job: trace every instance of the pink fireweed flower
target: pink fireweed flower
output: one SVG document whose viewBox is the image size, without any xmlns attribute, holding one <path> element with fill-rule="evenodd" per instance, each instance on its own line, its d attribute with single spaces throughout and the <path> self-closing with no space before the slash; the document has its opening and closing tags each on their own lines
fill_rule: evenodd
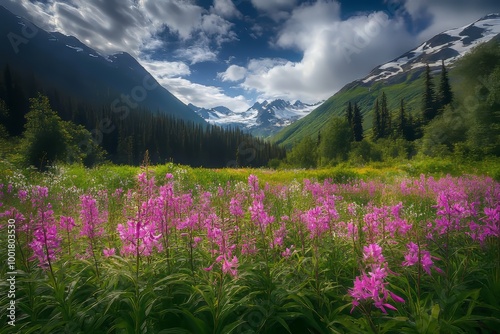
<svg viewBox="0 0 500 334">
<path fill-rule="evenodd" d="M 25 216 L 17 209 L 13 207 L 11 207 L 11 208 L 3 212 L 4 213 L 0 212 L 0 218 L 5 218 L 9 219 L 10 218 L 15 220 L 16 222 L 16 230 L 22 231 L 26 231 L 28 227 L 27 224 L 24 224 L 26 220 Z M 0 225 L 0 230 L 2 226 L 3 225 Z"/>
<path fill-rule="evenodd" d="M 329 230 L 329 218 L 327 213 L 322 207 L 318 206 L 305 212 L 302 216 L 304 222 L 310 233 L 310 238 L 320 237 L 324 233 Z"/>
<path fill-rule="evenodd" d="M 455 189 L 457 188 L 452 186 L 452 188 L 439 192 L 437 199 L 436 212 L 438 217 L 435 221 L 435 230 L 439 235 L 443 235 L 453 230 L 457 231 L 462 229 L 466 220 L 477 215 L 477 211 L 475 207 L 478 203 L 469 203 L 467 199 L 467 195 L 464 191 Z"/>
<path fill-rule="evenodd" d="M 397 310 L 394 306 L 388 303 L 389 296 L 396 302 L 404 303 L 404 299 L 398 296 L 387 289 L 388 282 L 385 281 L 390 272 L 382 252 L 382 248 L 377 244 L 371 244 L 364 247 L 363 256 L 363 260 L 365 267 L 361 276 L 356 277 L 352 289 L 349 289 L 349 294 L 353 299 L 351 312 L 362 303 L 368 303 L 373 302 L 374 306 L 380 309 L 383 313 L 387 313 L 387 309 Z"/>
<path fill-rule="evenodd" d="M 32 191 L 31 200 L 33 208 L 35 208 L 43 205 L 45 200 L 48 196 L 48 188 L 46 187 L 36 186 L 32 188 Z"/>
<path fill-rule="evenodd" d="M 481 218 L 478 223 L 470 220 L 469 225 L 470 232 L 467 232 L 468 236 L 469 234 L 473 240 L 477 240 L 482 243 L 489 237 L 500 238 L 500 201 L 494 208 L 490 208 L 486 207 L 483 209 L 484 213 L 484 217 Z"/>
<path fill-rule="evenodd" d="M 121 254 L 125 256 L 130 255 L 135 256 L 138 251 L 139 255 L 150 256 L 155 248 L 159 251 L 163 250 L 160 242 L 161 234 L 155 234 L 155 230 L 153 229 L 151 224 L 141 224 L 140 222 L 132 221 L 128 221 L 126 225 L 118 224 L 117 229 L 119 236 L 122 241 L 122 245 Z"/>
<path fill-rule="evenodd" d="M 374 243 L 363 247 L 363 262 L 368 265 L 382 265 L 385 261 L 385 259 L 382 253 L 382 249 L 379 245 Z"/>
<path fill-rule="evenodd" d="M 203 270 L 208 272 L 211 271 L 212 271 L 214 264 L 213 264 L 208 267 L 201 268 L 203 269 Z"/>
<path fill-rule="evenodd" d="M 237 217 L 241 217 L 244 215 L 244 211 L 243 211 L 241 202 L 238 198 L 234 197 L 230 199 L 229 211 L 232 215 Z"/>
<path fill-rule="evenodd" d="M 112 197 L 116 198 L 120 198 L 124 191 L 122 188 L 117 188 L 112 195 Z"/>
<path fill-rule="evenodd" d="M 404 266 L 412 266 L 418 263 L 419 259 L 419 249 L 418 245 L 412 242 L 411 241 L 408 245 L 407 243 L 408 252 L 404 255 L 405 261 L 401 264 Z"/>
<path fill-rule="evenodd" d="M 374 242 L 381 238 L 391 237 L 393 240 L 396 235 L 404 236 L 411 229 L 412 225 L 407 222 L 407 220 L 403 219 L 400 215 L 402 208 L 402 202 L 393 206 L 384 206 L 380 207 L 370 206 L 369 211 L 364 217 L 365 226 L 363 226 L 363 230 L 367 235 L 368 242 Z"/>
<path fill-rule="evenodd" d="M 80 233 L 82 236 L 86 236 L 92 239 L 102 235 L 104 231 L 103 226 L 102 226 L 105 220 L 102 216 L 104 215 L 99 212 L 97 201 L 90 195 L 82 195 L 80 198 L 81 202 L 80 206 L 81 208 L 80 213 L 80 217 L 82 221 L 82 228 Z"/>
<path fill-rule="evenodd" d="M 33 255 L 30 259 L 38 258 L 39 264 L 42 268 L 47 268 L 52 261 L 56 259 L 56 255 L 60 252 L 61 240 L 57 232 L 57 228 L 52 207 L 50 203 L 46 204 L 43 201 L 43 197 L 39 197 L 35 202 L 36 217 L 32 217 L 31 223 L 34 227 L 33 239 L 29 245 L 33 251 Z M 40 187 L 34 191 L 42 195 L 48 195 L 48 191 L 47 188 L 43 189 Z"/>
<path fill-rule="evenodd" d="M 442 273 L 442 270 L 434 265 L 433 259 L 435 260 L 439 260 L 437 257 L 431 256 L 430 251 L 420 249 L 417 244 L 411 242 L 406 245 L 408 250 L 404 257 L 405 261 L 401 264 L 404 266 L 412 266 L 420 264 L 427 274 L 431 275 L 431 269 L 434 268 L 437 272 Z"/>
<path fill-rule="evenodd" d="M 274 236 L 274 238 L 272 242 L 270 242 L 270 248 L 272 249 L 276 247 L 281 247 L 283 244 L 284 239 L 286 236 L 287 232 L 287 228 L 285 224 L 286 223 L 282 223 L 279 229 L 275 231 Z"/>
<path fill-rule="evenodd" d="M 266 211 L 265 211 L 263 202 L 259 200 L 254 200 L 252 204 L 249 208 L 249 209 L 251 216 L 252 221 L 257 225 L 264 229 L 265 229 L 265 227 L 272 223 L 273 223 L 275 218 L 273 216 L 269 216 Z"/>
<path fill-rule="evenodd" d="M 222 262 L 222 269 L 223 273 L 227 274 L 228 272 L 232 277 L 237 277 L 238 271 L 237 273 L 237 269 L 239 265 L 238 259 L 235 255 L 231 260 L 227 260 L 231 255 L 230 251 L 228 254 L 224 256 L 224 258 Z"/>
<path fill-rule="evenodd" d="M 321 199 L 320 203 L 322 204 L 322 207 L 325 212 L 328 216 L 328 219 L 331 221 L 339 218 L 339 215 L 336 209 L 336 200 L 338 200 L 342 198 L 331 195 L 328 195 Z"/>
<path fill-rule="evenodd" d="M 60 229 L 62 229 L 68 232 L 71 232 L 72 230 L 76 225 L 74 219 L 74 218 L 67 216 L 61 216 L 59 220 L 59 225 Z"/>
<path fill-rule="evenodd" d="M 241 245 L 241 254 L 247 255 L 256 254 L 258 250 L 256 245 L 256 241 L 255 238 L 251 238 L 244 240 Z"/>
<path fill-rule="evenodd" d="M 117 231 L 122 242 L 122 246 L 120 253 L 125 256 L 129 255 L 134 256 L 150 256 L 155 248 L 159 252 L 163 250 L 162 237 L 163 228 L 166 228 L 162 224 L 164 223 L 163 210 L 164 200 L 159 200 L 155 197 L 148 197 L 137 205 L 128 209 L 133 209 L 132 214 L 128 216 L 128 220 L 126 224 L 117 224 Z M 135 203 L 140 199 L 134 198 Z"/>
<path fill-rule="evenodd" d="M 294 249 L 294 245 L 291 245 L 288 249 L 288 247 L 280 254 L 285 258 L 289 258 L 292 254 L 292 250 Z"/>
<path fill-rule="evenodd" d="M 203 239 L 200 237 L 194 237 L 193 240 L 193 247 L 197 247 L 197 246 Z"/>
<path fill-rule="evenodd" d="M 352 216 L 356 217 L 356 215 L 358 204 L 354 202 L 353 203 L 349 203 L 347 209 L 349 214 Z"/>
<path fill-rule="evenodd" d="M 114 256 L 116 252 L 115 248 L 107 248 L 103 249 L 103 254 L 105 257 L 109 257 Z"/>
<path fill-rule="evenodd" d="M 23 203 L 27 200 L 28 195 L 28 191 L 24 190 L 25 189 L 20 189 L 18 192 L 18 197 L 22 204 Z"/>
<path fill-rule="evenodd" d="M 383 281 L 385 276 L 381 277 L 369 273 L 369 275 L 363 274 L 355 278 L 354 284 L 352 289 L 349 289 L 349 294 L 353 299 L 352 303 L 353 305 L 351 312 L 363 302 L 373 302 L 375 306 L 380 309 L 383 313 L 387 313 L 386 308 L 396 310 L 395 307 L 387 302 L 390 293 L 385 286 L 389 283 Z M 404 302 L 404 299 L 392 293 L 390 294 L 397 297 L 393 301 L 400 302 Z"/>
<path fill-rule="evenodd" d="M 138 183 L 140 190 L 141 191 L 139 192 L 147 198 L 153 197 L 152 196 L 156 188 L 155 183 L 155 177 L 153 176 L 148 176 L 146 172 L 142 172 L 144 173 L 140 173 L 137 177 Z"/>
<path fill-rule="evenodd" d="M 252 174 L 248 176 L 248 184 L 251 188 L 253 192 L 257 192 L 259 189 L 259 182 L 257 176 L 256 176 Z"/>
<path fill-rule="evenodd" d="M 56 256 L 60 251 L 61 240 L 57 233 L 57 228 L 53 225 L 37 228 L 36 228 L 33 234 L 34 238 L 33 241 L 29 244 L 33 252 L 33 256 L 29 259 L 37 258 L 39 262 L 39 266 L 43 268 L 47 268 L 49 261 L 54 261 L 56 258 Z"/>
</svg>

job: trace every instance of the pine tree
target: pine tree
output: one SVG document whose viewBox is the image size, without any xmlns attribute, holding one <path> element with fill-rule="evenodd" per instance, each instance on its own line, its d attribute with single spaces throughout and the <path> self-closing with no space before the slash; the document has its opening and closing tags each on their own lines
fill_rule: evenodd
<svg viewBox="0 0 500 334">
<path fill-rule="evenodd" d="M 417 140 L 418 125 L 415 121 L 411 113 L 409 113 L 408 116 L 407 120 L 406 133 L 405 139 L 409 141 L 414 141 L 416 138 Z"/>
<path fill-rule="evenodd" d="M 453 95 L 449 81 L 447 70 L 444 63 L 444 59 L 442 62 L 441 69 L 441 74 L 438 94 L 437 95 L 437 109 L 440 110 L 444 109 L 445 106 L 449 104 L 453 101 Z"/>
<path fill-rule="evenodd" d="M 362 126 L 363 118 L 359 107 L 356 102 L 354 105 L 353 112 L 352 126 L 353 132 L 353 136 L 354 140 L 358 142 L 363 140 L 363 124 Z"/>
<path fill-rule="evenodd" d="M 373 133 L 373 139 L 376 140 L 380 138 L 381 138 L 381 119 L 379 103 L 378 98 L 375 101 L 374 107 L 373 120 L 373 125 L 372 129 Z"/>
<path fill-rule="evenodd" d="M 391 119 L 387 103 L 387 97 L 383 91 L 382 93 L 380 111 L 380 138 L 388 138 L 391 132 Z"/>
<path fill-rule="evenodd" d="M 406 113 L 404 107 L 404 101 L 402 98 L 400 102 L 400 107 L 397 119 L 396 128 L 396 135 L 401 138 L 405 138 L 406 136 L 407 120 Z"/>
<path fill-rule="evenodd" d="M 423 103 L 423 118 L 426 123 L 434 119 L 437 114 L 435 102 L 435 97 L 434 86 L 429 65 L 427 64 L 426 66 L 424 80 L 424 92 L 422 97 Z"/>
<path fill-rule="evenodd" d="M 353 110 L 351 102 L 349 100 L 348 105 L 348 106 L 346 110 L 346 116 L 348 123 L 351 128 L 353 127 Z"/>
</svg>

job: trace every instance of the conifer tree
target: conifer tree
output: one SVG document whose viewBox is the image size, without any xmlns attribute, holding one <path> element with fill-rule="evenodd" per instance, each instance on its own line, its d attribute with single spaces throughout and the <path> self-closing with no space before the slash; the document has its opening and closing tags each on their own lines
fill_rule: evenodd
<svg viewBox="0 0 500 334">
<path fill-rule="evenodd" d="M 396 133 L 398 137 L 407 139 L 406 138 L 406 130 L 408 125 L 407 122 L 407 118 L 406 113 L 404 107 L 404 101 L 402 98 L 400 102 L 400 107 L 396 123 Z"/>
<path fill-rule="evenodd" d="M 351 128 L 353 127 L 353 110 L 351 102 L 349 100 L 348 105 L 348 106 L 346 110 L 346 116 L 348 123 Z"/>
<path fill-rule="evenodd" d="M 382 93 L 380 111 L 380 138 L 388 138 L 391 132 L 391 119 L 387 103 L 387 97 L 383 91 Z"/>
<path fill-rule="evenodd" d="M 453 101 L 453 95 L 449 81 L 447 70 L 444 63 L 444 59 L 442 62 L 441 69 L 441 74 L 438 93 L 437 96 L 437 109 L 440 110 L 444 109 L 445 106 L 449 104 Z"/>
<path fill-rule="evenodd" d="M 373 125 L 372 129 L 373 133 L 373 139 L 375 140 L 381 138 L 381 119 L 379 103 L 378 98 L 375 101 L 374 107 L 373 120 Z"/>
<path fill-rule="evenodd" d="M 423 107 L 423 113 L 422 113 L 424 121 L 427 123 L 433 119 L 434 119 L 437 114 L 435 102 L 435 97 L 434 86 L 429 65 L 427 63 L 424 78 L 424 92 L 422 97 Z"/>
<path fill-rule="evenodd" d="M 417 122 L 414 119 L 411 113 L 408 113 L 407 123 L 406 132 L 406 139 L 409 141 L 414 141 L 416 138 L 417 140 L 417 133 L 421 130 L 419 130 Z"/>
<path fill-rule="evenodd" d="M 362 126 L 363 119 L 359 106 L 355 102 L 353 109 L 352 127 L 353 131 L 353 136 L 354 140 L 358 142 L 363 140 L 363 124 Z"/>
</svg>

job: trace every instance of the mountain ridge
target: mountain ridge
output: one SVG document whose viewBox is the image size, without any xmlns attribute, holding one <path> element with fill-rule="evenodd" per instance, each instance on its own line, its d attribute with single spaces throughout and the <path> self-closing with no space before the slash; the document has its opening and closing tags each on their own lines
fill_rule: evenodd
<svg viewBox="0 0 500 334">
<path fill-rule="evenodd" d="M 143 68 L 135 58 L 126 52 L 120 52 L 109 55 L 103 55 L 85 44 L 73 36 L 68 36 L 58 32 L 47 32 L 26 19 L 13 14 L 4 7 L 0 5 L 0 35 L 5 37 L 0 40 L 0 67 L 3 68 L 7 65 L 17 72 L 33 76 L 45 86 L 55 90 L 67 93 L 84 101 L 88 101 L 97 106 L 104 104 L 110 104 L 115 110 L 121 110 L 139 108 L 149 109 L 153 112 L 162 112 L 184 120 L 205 124 L 204 120 L 195 113 L 176 97 L 158 83 L 147 70 Z"/>
<path fill-rule="evenodd" d="M 272 141 L 289 147 L 306 136 L 312 136 L 317 135 L 333 116 L 338 116 L 342 114 L 348 102 L 357 102 L 361 109 L 364 119 L 364 130 L 371 128 L 371 110 L 375 100 L 381 92 L 385 91 L 389 98 L 389 108 L 393 110 L 397 108 L 400 100 L 404 99 L 409 111 L 415 113 L 419 111 L 420 95 L 424 85 L 419 79 L 428 63 L 433 73 L 440 68 L 442 59 L 449 69 L 455 62 L 476 46 L 497 38 L 500 34 L 500 14 L 494 13 L 484 16 L 472 23 L 459 28 L 449 29 L 433 37 L 401 55 L 383 64 L 377 66 L 364 77 L 353 81 L 345 85 L 337 92 L 305 117 L 286 127 L 272 137 Z"/>
</svg>

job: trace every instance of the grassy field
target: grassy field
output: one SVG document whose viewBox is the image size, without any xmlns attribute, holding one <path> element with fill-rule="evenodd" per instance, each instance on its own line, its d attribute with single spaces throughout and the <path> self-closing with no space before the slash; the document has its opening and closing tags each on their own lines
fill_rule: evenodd
<svg viewBox="0 0 500 334">
<path fill-rule="evenodd" d="M 171 164 L 139 167 L 109 165 L 91 169 L 75 166 L 58 166 L 43 174 L 0 161 L 0 257 L 7 266 L 1 266 L 0 333 L 369 333 L 494 333 L 500 324 L 500 189 L 498 160 L 459 165 L 451 161 L 427 160 L 421 161 L 359 167 L 342 166 L 318 170 L 214 169 L 193 168 Z"/>
<path fill-rule="evenodd" d="M 442 177 L 447 175 L 458 176 L 466 174 L 482 176 L 488 176 L 496 180 L 500 180 L 500 158 L 495 158 L 467 163 L 450 160 L 434 159 L 429 158 L 424 160 L 417 160 L 398 162 L 372 163 L 365 166 L 352 166 L 347 164 L 333 167 L 318 169 L 289 169 L 275 170 L 263 168 L 256 169 L 242 168 L 238 169 L 230 168 L 217 169 L 195 168 L 170 163 L 165 165 L 149 166 L 150 170 L 158 177 L 170 173 L 175 175 L 188 185 L 201 185 L 205 186 L 222 185 L 229 181 L 240 181 L 245 182 L 250 174 L 254 174 L 264 183 L 277 184 L 289 182 L 294 180 L 313 179 L 319 181 L 329 179 L 335 182 L 345 182 L 356 179 L 368 180 L 373 179 L 384 181 L 391 181 L 395 178 L 417 177 L 421 174 L 438 177 Z M 59 181 L 65 186 L 74 186 L 85 189 L 95 184 L 105 188 L 132 187 L 136 175 L 140 172 L 141 167 L 110 165 L 105 165 L 90 169 L 79 166 L 57 166 L 46 174 L 40 173 L 33 169 L 21 169 L 5 161 L 0 160 L 0 183 L 21 182 L 28 184 L 50 182 L 44 179 L 60 178 L 64 179 Z"/>
</svg>

